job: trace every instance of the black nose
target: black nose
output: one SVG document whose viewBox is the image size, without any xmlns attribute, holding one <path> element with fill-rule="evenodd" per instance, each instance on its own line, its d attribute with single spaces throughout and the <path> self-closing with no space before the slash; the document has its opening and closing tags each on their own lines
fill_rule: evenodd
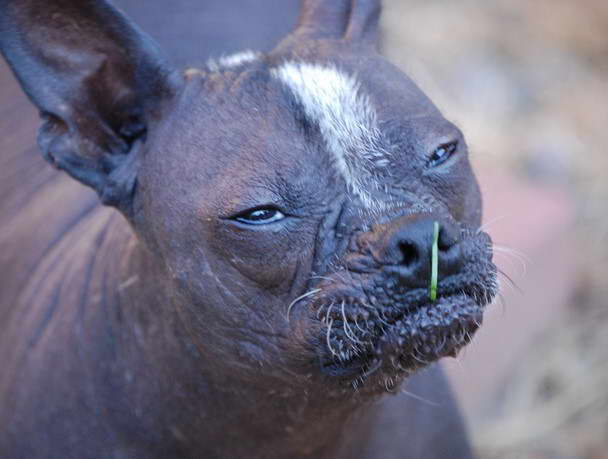
<svg viewBox="0 0 608 459">
<path fill-rule="evenodd" d="M 385 271 L 393 274 L 399 278 L 400 282 L 409 287 L 428 287 L 431 277 L 432 252 L 434 243 L 434 235 L 435 223 L 439 225 L 438 242 L 438 264 L 439 278 L 458 272 L 462 266 L 462 262 L 460 250 L 460 231 L 454 224 L 449 223 L 435 215 L 429 214 L 413 215 L 402 217 L 384 225 L 380 225 L 374 229 L 375 235 L 372 252 L 377 261 L 385 266 Z"/>
</svg>

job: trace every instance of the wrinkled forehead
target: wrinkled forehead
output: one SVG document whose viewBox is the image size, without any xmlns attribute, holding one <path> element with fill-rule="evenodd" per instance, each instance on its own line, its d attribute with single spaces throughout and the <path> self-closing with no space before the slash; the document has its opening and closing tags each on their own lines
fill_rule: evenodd
<svg viewBox="0 0 608 459">
<path fill-rule="evenodd" d="M 351 193 L 357 196 L 366 208 L 382 210 L 383 203 L 373 197 L 387 182 L 381 178 L 388 175 L 388 170 L 397 164 L 403 164 L 404 151 L 418 148 L 414 145 L 429 143 L 428 137 L 435 139 L 454 129 L 443 117 L 427 97 L 404 74 L 382 59 L 356 57 L 352 59 L 313 61 L 297 59 L 287 59 L 271 69 L 270 74 L 279 81 L 295 101 L 302 118 L 309 124 L 317 127 L 319 136 L 334 169 L 343 179 Z"/>
<path fill-rule="evenodd" d="M 188 127 L 184 136 L 203 151 L 216 152 L 214 156 L 205 158 L 209 178 L 225 176 L 225 171 L 233 171 L 232 180 L 238 175 L 244 184 L 262 178 L 264 171 L 280 174 L 286 182 L 302 180 L 307 176 L 331 175 L 340 177 L 367 208 L 377 206 L 372 196 L 377 179 L 392 163 L 403 139 L 395 139 L 387 125 L 406 136 L 416 137 L 415 132 L 429 133 L 428 124 L 439 129 L 445 121 L 427 97 L 401 72 L 381 58 L 310 59 L 292 56 L 271 60 L 249 52 L 209 62 L 208 71 L 197 84 L 191 84 L 181 97 L 197 103 L 186 104 L 192 113 L 179 119 L 201 125 Z"/>
<path fill-rule="evenodd" d="M 164 180 L 183 181 L 184 172 L 188 177 L 189 190 L 221 194 L 228 190 L 231 195 L 247 198 L 247 194 L 268 196 L 271 203 L 273 194 L 285 194 L 283 190 L 274 189 L 282 184 L 289 184 L 291 188 L 305 188 L 307 182 L 319 179 L 319 170 L 327 170 L 330 162 L 319 137 L 298 114 L 302 112 L 295 99 L 287 93 L 284 84 L 272 74 L 267 64 L 251 62 L 252 56 L 248 56 L 245 63 L 242 57 L 231 57 L 213 61 L 207 69 L 186 71 L 187 83 L 172 108 L 169 119 L 158 126 L 154 147 L 158 152 L 155 159 L 156 167 L 162 170 L 161 175 Z"/>
</svg>

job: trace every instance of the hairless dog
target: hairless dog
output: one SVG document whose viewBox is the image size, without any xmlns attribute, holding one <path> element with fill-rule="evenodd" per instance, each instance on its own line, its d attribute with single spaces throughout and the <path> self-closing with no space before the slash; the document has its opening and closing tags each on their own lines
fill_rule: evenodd
<svg viewBox="0 0 608 459">
<path fill-rule="evenodd" d="M 27 106 L 6 66 L 0 69 L 2 120 L 0 131 L 0 457 L 9 459 L 160 458 L 469 458 L 473 456 L 460 415 L 437 361 L 457 352 L 471 340 L 497 290 L 490 238 L 481 229 L 480 194 L 461 131 L 446 119 L 410 79 L 378 53 L 380 0 L 303 0 L 296 19 L 297 2 L 272 0 L 142 2 L 119 3 L 158 37 L 166 51 L 105 0 L 0 0 L 0 50 L 22 89 L 39 112 L 38 149 L 33 147 L 34 112 Z M 211 53 L 217 57 L 195 67 L 178 69 L 177 62 L 204 62 Z M 245 42 L 251 49 L 234 54 L 220 54 Z"/>
</svg>

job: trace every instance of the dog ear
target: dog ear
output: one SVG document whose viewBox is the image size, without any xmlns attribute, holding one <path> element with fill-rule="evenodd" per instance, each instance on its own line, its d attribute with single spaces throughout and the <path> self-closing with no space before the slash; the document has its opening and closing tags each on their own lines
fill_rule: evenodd
<svg viewBox="0 0 608 459">
<path fill-rule="evenodd" d="M 117 10 L 101 0 L 1 0 L 0 5 L 0 49 L 30 99 L 40 109 L 43 123 L 38 136 L 38 143 L 46 159 L 78 180 L 96 190 L 104 203 L 128 211 L 135 184 L 137 171 L 135 150 L 145 138 L 149 121 L 158 111 L 162 100 L 170 93 L 168 71 L 155 43 L 142 33 Z"/>
<path fill-rule="evenodd" d="M 368 43 L 377 47 L 378 37 L 378 26 L 381 9 L 381 0 L 303 0 L 301 12 L 296 32 L 298 36 L 314 39 L 342 39 Z"/>
</svg>

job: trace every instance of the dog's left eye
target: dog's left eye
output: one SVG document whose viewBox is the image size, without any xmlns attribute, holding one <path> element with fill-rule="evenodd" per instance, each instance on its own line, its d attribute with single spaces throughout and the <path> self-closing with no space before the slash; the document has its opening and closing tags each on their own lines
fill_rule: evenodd
<svg viewBox="0 0 608 459">
<path fill-rule="evenodd" d="M 267 207 L 262 207 L 251 209 L 241 213 L 233 218 L 242 223 L 252 225 L 261 225 L 273 223 L 281 220 L 285 218 L 285 216 L 279 209 L 269 206 Z"/>
<path fill-rule="evenodd" d="M 446 162 L 458 149 L 458 142 L 455 141 L 439 146 L 433 153 L 430 158 L 429 163 L 430 167 L 435 167 L 440 165 Z"/>
</svg>

